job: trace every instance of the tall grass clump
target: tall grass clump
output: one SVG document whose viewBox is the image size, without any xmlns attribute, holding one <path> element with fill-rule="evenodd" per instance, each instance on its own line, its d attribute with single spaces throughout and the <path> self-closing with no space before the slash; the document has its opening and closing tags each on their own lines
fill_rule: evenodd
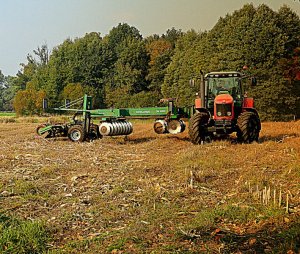
<svg viewBox="0 0 300 254">
<path fill-rule="evenodd" d="M 39 222 L 29 221 L 24 221 L 8 217 L 0 213 L 0 253 L 11 254 L 9 253 L 16 254 L 14 253 L 23 254 L 32 254 L 45 253 L 47 250 L 47 244 L 50 239 L 49 234 L 47 230 L 43 224 Z"/>
</svg>

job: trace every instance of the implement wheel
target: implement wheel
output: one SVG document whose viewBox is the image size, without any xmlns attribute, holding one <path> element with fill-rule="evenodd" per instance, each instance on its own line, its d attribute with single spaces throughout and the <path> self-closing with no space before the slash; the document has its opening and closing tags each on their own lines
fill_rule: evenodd
<svg viewBox="0 0 300 254">
<path fill-rule="evenodd" d="M 101 138 L 102 138 L 102 136 L 99 131 L 99 126 L 94 124 L 91 124 L 90 129 L 89 136 L 88 134 L 88 138 L 91 142 L 91 140 L 95 140 Z"/>
<path fill-rule="evenodd" d="M 74 125 L 70 127 L 68 131 L 68 136 L 71 141 L 76 142 L 83 142 L 85 139 L 85 134 L 82 126 L 80 125 Z"/>
<path fill-rule="evenodd" d="M 51 131 L 47 130 L 49 131 L 44 132 L 40 131 L 44 128 L 47 127 L 47 124 L 42 124 L 38 126 L 36 130 L 36 133 L 40 136 L 44 138 L 45 138 L 51 137 L 51 133 L 52 135 Z"/>
<path fill-rule="evenodd" d="M 201 144 L 201 142 L 204 142 L 208 133 L 207 134 L 207 129 L 206 125 L 207 125 L 209 119 L 209 115 L 207 113 L 203 112 L 197 112 L 191 117 L 189 125 L 189 135 L 190 139 L 193 144 Z"/>
<path fill-rule="evenodd" d="M 247 143 L 251 143 L 254 141 L 258 141 L 260 129 L 261 129 L 261 124 L 258 115 L 253 112 L 244 112 L 238 117 L 237 124 L 237 138 L 239 142 Z"/>
</svg>

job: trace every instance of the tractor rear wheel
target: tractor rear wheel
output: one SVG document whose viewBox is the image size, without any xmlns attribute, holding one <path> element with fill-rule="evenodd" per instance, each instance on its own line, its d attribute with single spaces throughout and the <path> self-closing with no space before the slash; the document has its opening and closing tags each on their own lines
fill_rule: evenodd
<svg viewBox="0 0 300 254">
<path fill-rule="evenodd" d="M 76 142 L 83 142 L 85 139 L 85 134 L 82 126 L 80 125 L 74 125 L 70 127 L 68 131 L 68 136 L 71 141 Z"/>
<path fill-rule="evenodd" d="M 237 122 L 237 138 L 239 142 L 247 143 L 251 143 L 254 141 L 258 141 L 260 129 L 261 129 L 260 119 L 259 119 L 258 115 L 253 112 L 244 112 L 238 117 Z"/>
<path fill-rule="evenodd" d="M 208 133 L 207 132 L 206 126 L 208 122 L 209 118 L 209 116 L 207 113 L 203 112 L 197 112 L 191 117 L 189 125 L 189 135 L 190 139 L 193 144 L 201 144 L 201 142 L 204 142 Z"/>
</svg>

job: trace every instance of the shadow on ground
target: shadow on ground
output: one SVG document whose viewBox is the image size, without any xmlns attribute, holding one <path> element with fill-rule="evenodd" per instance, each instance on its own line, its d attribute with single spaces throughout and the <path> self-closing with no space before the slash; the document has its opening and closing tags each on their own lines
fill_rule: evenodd
<svg viewBox="0 0 300 254">
<path fill-rule="evenodd" d="M 261 137 L 259 140 L 260 144 L 261 143 L 269 141 L 273 141 L 279 143 L 283 142 L 286 139 L 292 138 L 296 138 L 300 137 L 299 134 L 293 133 L 291 134 L 282 134 L 275 136 L 266 135 Z"/>
</svg>

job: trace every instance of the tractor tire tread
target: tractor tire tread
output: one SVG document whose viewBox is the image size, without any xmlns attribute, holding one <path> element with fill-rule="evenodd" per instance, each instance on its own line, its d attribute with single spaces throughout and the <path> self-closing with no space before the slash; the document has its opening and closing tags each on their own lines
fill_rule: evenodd
<svg viewBox="0 0 300 254">
<path fill-rule="evenodd" d="M 238 117 L 237 122 L 237 137 L 239 142 L 247 143 L 251 143 L 254 141 L 258 141 L 260 129 L 261 129 L 261 126 L 259 118 L 254 112 L 247 111 L 245 112 L 244 112 Z"/>
<path fill-rule="evenodd" d="M 205 135 L 206 133 L 204 125 L 206 125 L 208 122 L 209 117 L 207 113 L 203 112 L 197 112 L 191 117 L 189 125 L 189 133 L 190 139 L 193 144 L 201 144 L 201 142 L 205 140 Z"/>
</svg>

